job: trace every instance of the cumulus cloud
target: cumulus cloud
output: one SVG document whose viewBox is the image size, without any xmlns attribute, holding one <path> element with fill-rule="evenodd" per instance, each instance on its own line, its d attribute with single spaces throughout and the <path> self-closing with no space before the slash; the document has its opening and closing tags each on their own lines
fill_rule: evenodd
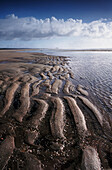
<svg viewBox="0 0 112 170">
<path fill-rule="evenodd" d="M 6 16 L 6 18 L 4 19 L 0 19 L 0 39 L 3 40 L 12 40 L 16 39 L 25 40 L 30 40 L 38 38 L 54 37 L 54 36 L 58 37 L 65 36 L 70 37 L 70 36 L 74 37 L 78 36 L 83 37 L 88 37 L 97 38 L 101 37 L 108 38 L 112 38 L 112 21 L 110 20 L 104 20 L 102 19 L 88 23 L 85 23 L 81 20 L 73 19 L 71 18 L 67 20 L 61 19 L 56 19 L 55 17 L 49 18 L 51 19 L 47 18 L 45 20 L 39 19 L 32 17 L 19 18 L 13 14 Z"/>
</svg>

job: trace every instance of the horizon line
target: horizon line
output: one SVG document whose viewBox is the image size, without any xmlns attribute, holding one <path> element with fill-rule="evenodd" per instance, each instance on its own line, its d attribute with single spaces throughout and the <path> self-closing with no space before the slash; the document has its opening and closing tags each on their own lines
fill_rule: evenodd
<svg viewBox="0 0 112 170">
<path fill-rule="evenodd" d="M 40 50 L 48 49 L 51 50 L 57 50 L 61 51 L 59 50 L 70 51 L 112 51 L 112 48 L 97 48 L 83 49 L 69 49 L 59 48 L 55 47 L 57 48 L 0 48 L 0 50 L 13 50 L 18 49 L 16 50 L 22 49 L 26 50 L 24 49 L 28 50 L 26 49 L 30 50 L 34 50 L 32 49 L 37 50 L 35 49 Z"/>
</svg>

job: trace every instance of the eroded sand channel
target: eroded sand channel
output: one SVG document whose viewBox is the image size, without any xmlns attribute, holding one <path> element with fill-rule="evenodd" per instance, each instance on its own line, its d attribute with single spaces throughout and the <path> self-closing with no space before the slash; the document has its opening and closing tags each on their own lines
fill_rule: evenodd
<svg viewBox="0 0 112 170">
<path fill-rule="evenodd" d="M 81 84 L 77 87 L 70 81 L 75 78 L 75 73 L 72 73 L 68 66 L 66 68 L 67 58 L 65 57 L 55 56 L 51 56 L 39 53 L 18 53 L 14 51 L 5 51 L 1 50 L 0 53 L 0 169 L 32 169 L 34 170 L 41 169 L 45 170 L 50 169 L 66 169 L 70 170 L 75 169 L 85 169 L 89 170 L 88 167 L 89 167 L 95 170 L 106 169 L 112 169 L 112 121 L 105 119 L 104 115 L 90 101 L 88 92 L 84 90 Z"/>
</svg>

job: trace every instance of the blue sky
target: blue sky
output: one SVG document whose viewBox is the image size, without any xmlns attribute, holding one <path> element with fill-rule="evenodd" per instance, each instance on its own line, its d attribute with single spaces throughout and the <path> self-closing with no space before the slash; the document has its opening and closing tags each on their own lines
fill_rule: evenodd
<svg viewBox="0 0 112 170">
<path fill-rule="evenodd" d="M 7 1 L 9 0 L 4 0 L 0 2 L 0 18 L 2 18 L 9 14 L 13 14 L 13 13 L 19 17 L 27 17 L 32 16 L 37 18 L 40 19 L 50 18 L 50 17 L 54 16 L 59 19 L 62 18 L 67 19 L 69 18 L 82 19 L 87 22 L 90 21 L 102 18 L 108 18 L 112 17 L 112 0 L 13 0 Z"/>
<path fill-rule="evenodd" d="M 112 28 L 112 20 L 111 22 L 112 14 L 112 0 L 63 0 L 20 0 L 12 1 L 5 0 L 0 2 L 0 48 L 15 47 L 26 47 L 30 48 L 31 47 L 38 48 L 42 47 L 49 48 L 73 48 L 77 49 L 81 48 L 112 48 L 111 43 L 112 45 L 112 34 L 111 36 Z M 71 18 L 71 20 L 68 19 Z"/>
</svg>

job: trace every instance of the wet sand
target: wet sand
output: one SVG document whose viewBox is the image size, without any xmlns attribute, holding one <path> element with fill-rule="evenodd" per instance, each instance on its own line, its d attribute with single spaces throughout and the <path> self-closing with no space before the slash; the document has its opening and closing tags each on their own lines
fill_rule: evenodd
<svg viewBox="0 0 112 170">
<path fill-rule="evenodd" d="M 56 169 L 63 170 L 89 170 L 112 169 L 112 122 L 106 118 L 99 110 L 99 108 L 92 104 L 89 98 L 89 94 L 85 87 L 80 85 L 76 86 L 72 81 L 75 77 L 75 73 L 70 70 L 67 57 L 46 55 L 41 53 L 16 52 L 15 50 L 0 50 L 0 169 L 5 169 L 18 170 L 22 169 L 33 170 L 41 169 L 46 170 L 52 170 Z"/>
</svg>

